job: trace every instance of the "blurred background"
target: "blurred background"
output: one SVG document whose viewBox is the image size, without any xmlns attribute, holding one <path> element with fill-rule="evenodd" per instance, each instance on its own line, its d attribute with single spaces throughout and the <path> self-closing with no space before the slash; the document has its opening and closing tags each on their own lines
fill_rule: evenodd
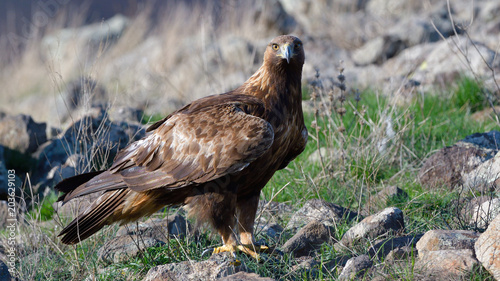
<svg viewBox="0 0 500 281">
<path fill-rule="evenodd" d="M 496 1 L 455 0 L 450 2 L 439 0 L 424 1 L 410 0 L 278 0 L 258 1 L 224 0 L 201 1 L 193 0 L 92 1 L 48 0 L 28 1 L 1 0 L 0 5 L 0 110 L 9 114 L 28 113 L 37 121 L 46 122 L 53 127 L 63 127 L 73 106 L 67 104 L 88 92 L 96 100 L 108 100 L 111 106 L 128 106 L 144 110 L 149 114 L 167 114 L 185 103 L 206 95 L 220 93 L 234 88 L 246 80 L 260 66 L 265 45 L 274 37 L 281 34 L 295 34 L 304 41 L 306 52 L 306 63 L 303 76 L 305 84 L 315 79 L 317 69 L 323 79 L 336 77 L 341 60 L 349 87 L 382 89 L 383 94 L 392 95 L 403 86 L 434 86 L 451 82 L 454 76 L 463 71 L 472 71 L 480 75 L 488 73 L 487 65 L 478 61 L 469 62 L 476 68 L 471 69 L 460 51 L 472 52 L 474 48 L 466 41 L 477 42 L 484 59 L 491 63 L 500 41 L 500 4 Z M 451 36 L 457 37 L 458 46 L 454 49 L 451 43 L 428 45 Z M 440 49 L 437 55 L 430 57 L 432 50 Z M 422 64 L 434 60 L 434 65 Z M 476 56 L 471 59 L 482 60 Z"/>
</svg>

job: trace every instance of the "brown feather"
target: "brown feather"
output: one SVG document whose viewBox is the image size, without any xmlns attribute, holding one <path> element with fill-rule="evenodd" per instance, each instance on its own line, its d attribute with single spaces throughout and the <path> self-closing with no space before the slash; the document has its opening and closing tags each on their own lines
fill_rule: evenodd
<svg viewBox="0 0 500 281">
<path fill-rule="evenodd" d="M 251 234 L 260 191 L 278 169 L 282 169 L 304 150 L 307 140 L 301 105 L 301 75 L 304 62 L 304 52 L 300 40 L 292 36 L 279 36 L 268 45 L 264 57 L 264 63 L 245 83 L 236 89 L 224 94 L 205 97 L 183 107 L 149 127 L 147 136 L 131 144 L 117 154 L 110 169 L 91 178 L 83 176 L 65 181 L 59 185 L 61 191 L 65 192 L 64 202 L 83 195 L 104 191 L 103 195 L 85 212 L 67 226 L 61 233 L 63 243 L 74 244 L 90 236 L 105 225 L 116 222 L 125 223 L 153 213 L 165 205 L 185 204 L 191 209 L 190 213 L 200 221 L 212 224 L 222 236 L 224 243 L 234 243 L 235 239 L 231 238 L 235 224 L 235 215 L 244 216 L 241 221 L 242 231 L 251 231 L 243 236 L 247 241 Z M 288 63 L 282 50 L 289 50 Z"/>
</svg>

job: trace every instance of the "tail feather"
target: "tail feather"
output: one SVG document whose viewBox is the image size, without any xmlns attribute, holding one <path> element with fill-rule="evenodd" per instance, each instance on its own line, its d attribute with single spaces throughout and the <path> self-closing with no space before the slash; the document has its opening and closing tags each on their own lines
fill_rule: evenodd
<svg viewBox="0 0 500 281">
<path fill-rule="evenodd" d="M 124 203 L 126 196 L 129 192 L 128 190 L 124 189 L 118 189 L 120 190 L 109 191 L 102 195 L 107 197 L 101 202 L 97 201 L 88 209 L 89 211 L 80 215 L 64 228 L 58 236 L 65 236 L 60 240 L 65 244 L 75 244 L 89 237 L 98 231 L 103 227 L 113 222 L 113 221 L 108 220 L 119 207 Z"/>
<path fill-rule="evenodd" d="M 81 185 L 84 184 L 89 181 L 96 176 L 104 172 L 106 170 L 101 170 L 103 171 L 96 171 L 78 175 L 68 178 L 65 179 L 58 183 L 54 188 L 59 191 L 65 193 L 59 197 L 57 201 L 61 201 L 64 200 L 65 196 L 69 193 L 77 188 Z"/>
</svg>

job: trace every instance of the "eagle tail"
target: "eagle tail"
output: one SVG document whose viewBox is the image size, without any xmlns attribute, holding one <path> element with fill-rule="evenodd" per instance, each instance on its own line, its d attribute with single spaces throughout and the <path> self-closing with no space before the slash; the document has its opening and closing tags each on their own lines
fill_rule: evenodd
<svg viewBox="0 0 500 281">
<path fill-rule="evenodd" d="M 113 213 L 118 209 L 123 207 L 123 205 L 129 192 L 127 189 L 118 189 L 116 190 L 106 192 L 100 199 L 90 206 L 87 211 L 80 215 L 64 228 L 58 236 L 63 236 L 61 240 L 64 244 L 70 244 L 70 245 L 79 243 L 98 231 L 106 225 L 110 224 L 114 221 L 112 218 Z"/>
<path fill-rule="evenodd" d="M 82 174 L 67 178 L 58 183 L 54 188 L 58 191 L 63 193 L 58 199 L 57 201 L 63 201 L 66 195 L 71 192 L 77 188 L 81 185 L 84 184 L 96 176 L 104 172 L 106 170 L 102 170 L 100 171 L 96 171 Z"/>
</svg>

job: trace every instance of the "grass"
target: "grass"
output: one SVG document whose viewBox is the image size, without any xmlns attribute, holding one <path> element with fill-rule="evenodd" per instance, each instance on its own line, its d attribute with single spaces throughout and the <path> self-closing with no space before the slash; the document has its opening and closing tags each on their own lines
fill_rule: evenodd
<svg viewBox="0 0 500 281">
<path fill-rule="evenodd" d="M 492 123 L 478 123 L 470 117 L 474 111 L 484 107 L 476 106 L 483 103 L 477 95 L 478 85 L 471 84 L 473 80 L 464 78 L 456 83 L 456 90 L 448 97 L 430 94 L 417 98 L 408 107 L 395 107 L 390 105 L 390 101 L 371 91 L 366 91 L 358 95 L 345 93 L 345 100 L 335 106 L 329 105 L 335 112 L 306 113 L 305 119 L 311 138 L 304 152 L 285 169 L 277 172 L 262 193 L 263 199 L 289 203 L 296 210 L 309 199 L 318 198 L 358 211 L 370 204 L 371 197 L 384 186 L 397 185 L 405 191 L 409 196 L 394 198 L 369 209 L 370 213 L 389 206 L 399 207 L 405 215 L 405 234 L 410 235 L 422 233 L 432 229 L 459 229 L 453 205 L 463 194 L 445 187 L 429 190 L 421 186 L 415 177 L 422 160 L 434 151 L 446 145 L 450 145 L 472 133 L 489 131 L 499 125 Z M 23 233 L 32 233 L 36 239 L 25 242 L 20 250 L 19 277 L 25 280 L 82 280 L 90 274 L 100 280 L 140 280 L 153 266 L 170 263 L 202 260 L 201 253 L 206 248 L 220 245 L 220 239 L 208 232 L 204 232 L 196 238 L 171 239 L 167 245 L 148 249 L 140 256 L 121 263 L 112 264 L 104 269 L 97 257 L 97 250 L 115 234 L 117 226 L 109 227 L 76 247 L 63 246 L 56 236 L 60 228 L 54 230 L 52 205 L 58 197 L 52 193 L 28 213 L 28 225 L 23 226 Z M 312 270 L 294 270 L 301 263 L 288 253 L 281 257 L 267 257 L 261 263 L 242 255 L 237 256 L 252 271 L 260 275 L 278 279 L 315 280 L 335 280 L 340 273 L 335 261 L 347 254 L 333 250 L 332 244 L 324 244 L 318 252 L 317 261 Z M 420 276 L 413 269 L 416 257 L 412 257 L 407 263 L 391 269 L 381 270 L 390 279 L 418 280 Z M 308 159 L 320 146 L 346 155 L 343 161 L 335 154 L 325 154 L 322 162 L 312 162 Z M 280 246 L 294 234 L 286 232 L 276 240 L 261 232 L 257 238 L 272 246 Z M 466 275 L 472 280 L 487 280 L 491 277 L 481 266 Z M 334 230 L 333 236 L 339 240 L 354 222 L 341 222 Z M 346 113 L 340 116 L 336 113 L 340 107 L 346 107 Z M 380 143 L 384 137 L 388 138 L 384 149 L 380 150 Z M 366 249 L 353 249 L 355 254 L 362 254 Z M 162 116 L 148 116 L 146 120 L 156 120 Z M 40 227 L 41 223 L 48 223 L 48 227 Z M 395 134 L 390 133 L 388 121 Z M 459 102 L 464 100 L 470 100 L 475 102 Z M 37 268 L 31 267 L 36 262 Z"/>
</svg>

